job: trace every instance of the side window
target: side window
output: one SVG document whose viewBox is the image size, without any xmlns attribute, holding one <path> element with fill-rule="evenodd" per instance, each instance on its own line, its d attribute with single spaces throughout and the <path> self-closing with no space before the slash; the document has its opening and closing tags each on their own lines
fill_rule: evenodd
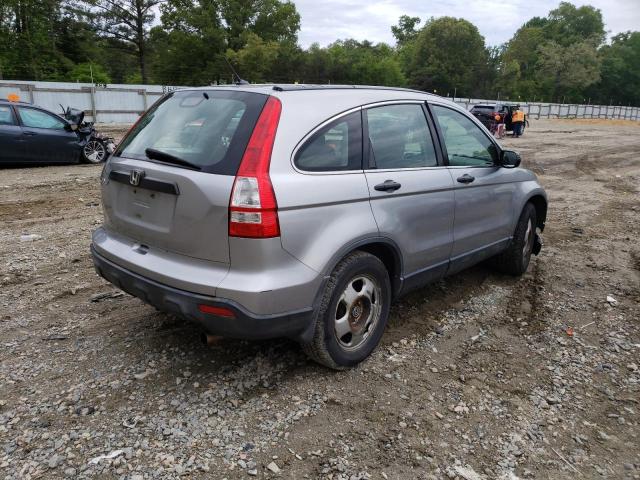
<svg viewBox="0 0 640 480">
<path fill-rule="evenodd" d="M 15 119 L 11 107 L 7 105 L 0 105 L 0 125 L 16 125 Z"/>
<path fill-rule="evenodd" d="M 437 166 L 437 159 L 434 145 L 422 107 L 418 104 L 406 104 L 404 105 L 391 105 L 371 108 L 366 111 L 372 159 L 372 166 L 379 169 L 415 168 Z"/>
<path fill-rule="evenodd" d="M 497 158 L 498 152 L 496 147 L 474 122 L 461 113 L 452 109 L 435 105 L 431 105 L 432 109 L 436 117 L 444 139 L 450 166 L 493 166 Z"/>
<path fill-rule="evenodd" d="M 26 107 L 18 107 L 18 109 L 23 126 L 31 128 L 37 128 L 63 130 L 65 127 L 65 123 L 60 119 L 48 113 Z"/>
<path fill-rule="evenodd" d="M 309 171 L 329 171 L 362 170 L 362 136 L 361 113 L 355 112 L 338 119 L 316 132 L 298 152 L 294 160 L 295 165 L 302 170 Z"/>
</svg>

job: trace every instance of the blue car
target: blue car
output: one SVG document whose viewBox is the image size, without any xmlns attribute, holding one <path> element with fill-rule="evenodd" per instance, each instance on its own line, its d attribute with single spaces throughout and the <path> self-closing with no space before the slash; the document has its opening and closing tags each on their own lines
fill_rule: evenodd
<svg viewBox="0 0 640 480">
<path fill-rule="evenodd" d="M 83 123 L 84 112 L 68 108 L 62 116 L 29 103 L 0 100 L 0 165 L 78 163 L 102 163 L 113 149 L 113 140 L 99 136 L 91 123 Z"/>
</svg>

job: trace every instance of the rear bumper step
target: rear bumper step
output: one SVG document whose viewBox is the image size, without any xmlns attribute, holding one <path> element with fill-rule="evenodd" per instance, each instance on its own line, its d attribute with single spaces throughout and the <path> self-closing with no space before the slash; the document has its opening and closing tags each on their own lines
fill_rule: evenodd
<svg viewBox="0 0 640 480">
<path fill-rule="evenodd" d="M 283 337 L 298 339 L 308 330 L 313 314 L 312 308 L 304 310 L 271 315 L 257 315 L 248 311 L 232 300 L 198 294 L 174 288 L 144 277 L 117 265 L 99 254 L 92 244 L 91 252 L 95 269 L 99 275 L 122 290 L 138 298 L 162 311 L 174 314 L 198 324 L 209 334 L 244 339 L 263 339 Z M 235 318 L 231 318 L 202 313 L 199 309 L 198 305 L 207 305 L 229 309 L 234 313 Z"/>
</svg>

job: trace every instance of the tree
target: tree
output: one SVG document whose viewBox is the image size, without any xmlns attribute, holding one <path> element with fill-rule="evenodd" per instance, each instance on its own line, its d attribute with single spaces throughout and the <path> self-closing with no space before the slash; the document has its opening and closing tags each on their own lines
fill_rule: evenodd
<svg viewBox="0 0 640 480">
<path fill-rule="evenodd" d="M 111 79 L 103 66 L 99 64 L 85 63 L 78 63 L 70 71 L 68 75 L 69 80 L 86 83 L 97 83 L 106 84 L 111 83 Z"/>
<path fill-rule="evenodd" d="M 391 29 L 393 35 L 397 42 L 398 46 L 402 46 L 414 40 L 418 33 L 417 27 L 421 21 L 419 17 L 411 17 L 407 15 L 403 15 L 399 18 L 398 25 L 392 26 Z"/>
<path fill-rule="evenodd" d="M 376 44 L 367 41 L 361 42 L 352 39 L 336 41 L 325 48 L 321 48 L 316 44 L 312 45 L 307 52 L 303 53 L 303 76 L 302 81 L 310 83 L 363 84 L 389 86 L 403 86 L 406 82 L 401 66 L 394 49 L 384 43 Z"/>
<path fill-rule="evenodd" d="M 625 32 L 612 37 L 611 45 L 606 45 L 600 51 L 601 65 L 601 80 L 588 91 L 587 95 L 604 103 L 608 103 L 613 100 L 617 103 L 625 104 L 640 105 L 640 32 Z"/>
<path fill-rule="evenodd" d="M 58 48 L 56 32 L 56 27 L 63 14 L 61 0 L 4 0 L 0 6 L 0 54 L 0 70 L 4 77 L 15 78 L 27 78 L 36 80 L 59 79 L 73 65 Z"/>
<path fill-rule="evenodd" d="M 293 3 L 279 0 L 170 0 L 161 7 L 162 27 L 153 27 L 152 42 L 158 52 L 153 61 L 153 70 L 158 79 L 166 83 L 191 85 L 226 82 L 231 81 L 231 73 L 225 61 L 225 55 L 234 63 L 242 77 L 254 81 L 272 81 L 276 78 L 289 77 L 298 64 L 299 52 L 297 41 L 300 19 Z"/>
<path fill-rule="evenodd" d="M 155 17 L 153 8 L 160 4 L 163 0 L 80 0 L 82 8 L 75 11 L 83 14 L 89 19 L 102 36 L 118 40 L 132 47 L 137 57 L 141 79 L 143 83 L 148 83 L 147 61 L 148 52 L 147 45 L 148 41 L 149 27 Z"/>
<path fill-rule="evenodd" d="M 226 50 L 225 35 L 220 16 L 220 9 L 217 0 L 200 0 L 194 1 L 170 0 L 161 7 L 162 25 L 152 28 L 150 42 L 153 47 L 153 72 L 156 79 L 166 84 L 177 85 L 205 85 L 220 81 L 227 69 L 223 57 Z"/>
<path fill-rule="evenodd" d="M 539 49 L 547 40 L 544 30 L 544 21 L 529 21 L 518 30 L 513 37 L 506 45 L 500 58 L 498 80 L 503 95 L 520 96 L 531 98 L 541 94 L 538 82 L 537 69 L 538 69 Z"/>
<path fill-rule="evenodd" d="M 551 11 L 548 16 L 548 20 L 543 28 L 548 38 L 563 46 L 568 46 L 581 41 L 590 41 L 597 47 L 603 43 L 606 37 L 601 11 L 591 6 L 576 7 L 570 3 L 566 2 L 561 2 L 558 8 Z"/>
<path fill-rule="evenodd" d="M 583 95 L 579 92 L 600 80 L 600 62 L 596 48 L 588 40 L 565 47 L 555 42 L 549 42 L 540 47 L 539 51 L 540 57 L 540 65 L 539 74 L 541 84 L 548 85 L 551 93 L 557 100 L 561 95 L 580 100 Z"/>
<path fill-rule="evenodd" d="M 604 42 L 605 32 L 601 12 L 590 6 L 576 7 L 568 2 L 562 2 L 544 18 L 535 17 L 526 22 L 514 35 L 505 47 L 499 66 L 499 83 L 504 93 L 511 96 L 521 96 L 525 98 L 549 98 L 561 95 L 573 95 L 577 98 L 582 95 L 576 91 L 586 87 L 567 86 L 575 81 L 562 80 L 549 68 L 559 59 L 567 57 L 567 52 L 576 51 L 576 44 L 582 45 L 578 50 L 588 52 L 583 66 L 594 62 L 594 50 Z M 580 63 L 570 59 L 572 65 L 577 67 L 576 78 L 585 73 Z M 542 66 L 540 56 L 542 51 L 547 53 Z M 592 78 L 592 68 L 587 77 Z"/>
<path fill-rule="evenodd" d="M 253 83 L 264 83 L 269 81 L 269 73 L 277 58 L 279 46 L 278 42 L 274 41 L 265 41 L 260 37 L 253 33 L 249 33 L 247 37 L 247 42 L 240 50 L 236 51 L 229 49 L 227 52 L 227 56 L 232 63 L 237 65 L 243 79 Z"/>
<path fill-rule="evenodd" d="M 294 4 L 290 1 L 270 0 L 220 0 L 220 14 L 222 23 L 225 29 L 227 47 L 233 50 L 238 50 L 245 46 L 252 33 L 267 42 L 297 41 L 297 33 L 300 28 L 300 17 Z"/>
<path fill-rule="evenodd" d="M 479 78 L 486 74 L 488 55 L 483 38 L 476 27 L 466 20 L 449 17 L 442 17 L 437 19 L 431 18 L 425 25 L 416 38 L 415 51 L 409 71 L 410 82 L 414 87 L 428 91 L 436 91 L 444 94 L 457 92 L 468 96 L 477 95 L 480 91 Z"/>
</svg>

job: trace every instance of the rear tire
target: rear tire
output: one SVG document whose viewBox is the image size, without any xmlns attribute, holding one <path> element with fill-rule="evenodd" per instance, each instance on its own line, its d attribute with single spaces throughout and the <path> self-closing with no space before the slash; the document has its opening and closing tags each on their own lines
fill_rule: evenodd
<svg viewBox="0 0 640 480">
<path fill-rule="evenodd" d="M 301 344 L 302 348 L 311 359 L 330 368 L 338 370 L 345 369 L 356 365 L 368 357 L 378 344 L 383 334 L 388 318 L 391 299 L 391 287 L 388 273 L 383 263 L 376 256 L 360 251 L 356 251 L 347 256 L 336 266 L 329 279 L 322 294 L 320 305 L 314 316 L 314 333 L 311 342 Z"/>
<path fill-rule="evenodd" d="M 523 209 L 517 224 L 513 238 L 508 248 L 503 252 L 491 259 L 492 266 L 497 270 L 510 275 L 519 276 L 525 273 L 529 264 L 534 244 L 536 231 L 537 220 L 535 207 L 531 203 L 527 203 Z"/>
<path fill-rule="evenodd" d="M 106 159 L 107 155 L 107 149 L 105 143 L 98 139 L 94 138 L 88 141 L 85 145 L 82 150 L 82 161 L 85 163 L 94 164 L 98 164 L 102 162 Z"/>
</svg>

